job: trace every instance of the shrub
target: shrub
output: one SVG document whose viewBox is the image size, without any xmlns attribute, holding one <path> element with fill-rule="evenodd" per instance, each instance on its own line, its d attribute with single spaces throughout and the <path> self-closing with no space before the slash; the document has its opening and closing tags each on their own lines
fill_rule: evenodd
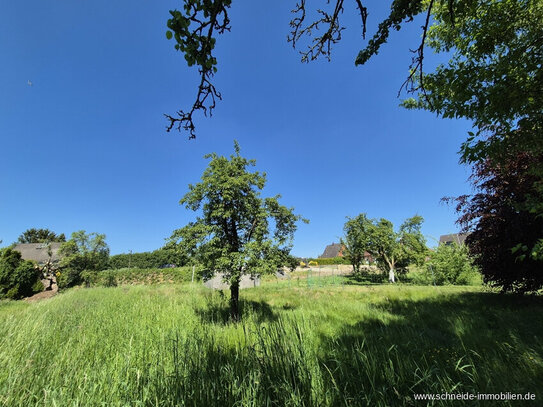
<svg viewBox="0 0 543 407">
<path fill-rule="evenodd" d="M 115 272 L 111 270 L 108 270 L 103 273 L 104 275 L 103 283 L 105 287 L 113 287 L 117 286 L 117 282 L 115 274 Z"/>
<path fill-rule="evenodd" d="M 455 244 L 449 245 L 441 245 L 430 255 L 430 261 L 426 263 L 425 272 L 425 277 L 429 283 L 433 283 L 437 285 L 451 284 L 460 285 L 476 284 L 481 282 L 480 271 L 473 265 L 473 261 L 470 257 L 466 245 L 459 245 Z"/>
<path fill-rule="evenodd" d="M 4 297 L 14 299 L 18 299 L 32 295 L 37 292 L 43 290 L 43 285 L 38 285 L 41 273 L 34 263 L 30 261 L 22 260 L 20 252 L 7 248 L 0 251 L 0 298 Z"/>
</svg>

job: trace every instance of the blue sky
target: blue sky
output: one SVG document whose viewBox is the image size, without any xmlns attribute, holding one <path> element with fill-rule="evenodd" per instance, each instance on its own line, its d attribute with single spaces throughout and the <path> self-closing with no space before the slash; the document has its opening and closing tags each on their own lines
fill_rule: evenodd
<svg viewBox="0 0 543 407">
<path fill-rule="evenodd" d="M 163 114 L 190 107 L 196 92 L 197 73 L 165 37 L 168 10 L 182 7 L 181 1 L 150 1 L 60 0 L 52 2 L 32 1 L 3 2 L 0 11 L 0 168 L 0 237 L 4 245 L 11 243 L 27 228 L 42 227 L 67 235 L 76 230 L 105 233 L 112 253 L 158 249 L 175 228 L 183 226 L 195 216 L 178 204 L 189 183 L 197 183 L 207 163 L 202 155 L 211 152 L 227 155 L 233 152 L 233 139 L 238 139 L 244 156 L 258 160 L 256 168 L 269 174 L 265 195 L 281 194 L 283 203 L 310 220 L 310 224 L 300 226 L 295 238 L 293 254 L 316 257 L 328 243 L 339 240 L 346 217 L 365 212 L 371 217 L 386 217 L 398 225 L 406 218 L 418 213 L 425 218 L 423 230 L 431 247 L 439 235 L 456 231 L 454 209 L 439 203 L 441 197 L 469 193 L 469 169 L 458 165 L 458 150 L 470 127 L 466 122 L 441 119 L 427 112 L 401 109 L 396 93 L 404 80 L 411 57 L 408 49 L 417 47 L 420 23 L 392 35 L 388 45 L 366 66 L 354 67 L 354 60 L 363 43 L 354 9 L 346 8 L 344 40 L 334 48 L 332 62 L 320 61 L 304 65 L 286 39 L 293 1 L 275 2 L 234 1 L 231 11 L 232 31 L 219 38 L 217 45 L 218 73 L 214 80 L 223 97 L 211 119 L 197 118 L 198 139 L 189 141 L 185 133 L 166 133 Z M 369 35 L 387 11 L 376 1 L 369 3 Z M 436 64 L 440 58 L 429 55 L 427 65 Z"/>
</svg>

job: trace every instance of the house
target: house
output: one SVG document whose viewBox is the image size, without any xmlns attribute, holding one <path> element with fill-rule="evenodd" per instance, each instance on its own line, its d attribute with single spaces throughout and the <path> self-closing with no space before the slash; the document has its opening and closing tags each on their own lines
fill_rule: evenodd
<svg viewBox="0 0 543 407">
<path fill-rule="evenodd" d="M 32 260 L 37 262 L 38 264 L 43 265 L 49 261 L 50 259 L 52 263 L 57 263 L 60 259 L 59 250 L 62 243 L 58 242 L 54 242 L 50 243 L 32 243 L 18 244 L 12 249 L 19 252 L 20 252 L 22 259 L 27 260 Z"/>
<path fill-rule="evenodd" d="M 37 262 L 43 274 L 41 281 L 45 291 L 59 291 L 54 272 L 61 258 L 59 250 L 62 243 L 58 242 L 52 242 L 50 243 L 32 243 L 18 244 L 12 249 L 19 252 L 20 252 L 23 260 L 31 260 Z"/>
<path fill-rule="evenodd" d="M 441 235 L 439 240 L 439 244 L 450 245 L 454 243 L 460 245 L 464 244 L 466 238 L 469 234 L 470 233 L 465 234 L 459 233 L 453 233 L 455 234 Z"/>
<path fill-rule="evenodd" d="M 322 255 L 319 256 L 319 258 L 327 258 L 344 257 L 344 254 L 345 246 L 339 243 L 332 243 L 326 247 Z M 370 253 L 366 252 L 364 254 L 364 258 L 368 263 L 372 263 L 373 259 Z"/>
<path fill-rule="evenodd" d="M 339 243 L 332 243 L 326 247 L 322 255 L 319 256 L 319 258 L 328 258 L 343 257 L 344 246 Z"/>
</svg>

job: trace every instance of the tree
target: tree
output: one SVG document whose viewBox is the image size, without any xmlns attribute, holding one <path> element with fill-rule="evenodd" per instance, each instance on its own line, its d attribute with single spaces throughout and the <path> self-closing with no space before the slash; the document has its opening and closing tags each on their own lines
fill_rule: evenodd
<svg viewBox="0 0 543 407">
<path fill-rule="evenodd" d="M 474 258 L 474 262 L 480 269 L 486 282 L 501 288 L 504 292 L 513 291 L 522 293 L 538 291 L 543 285 L 543 276 L 541 272 L 543 264 L 540 250 L 543 233 L 543 217 L 533 209 L 532 201 L 543 202 L 543 194 L 541 190 L 542 179 L 529 170 L 543 164 L 543 154 L 536 155 L 525 152 L 511 151 L 496 161 L 489 159 L 475 165 L 471 180 L 477 192 L 471 196 L 463 196 L 455 199 L 460 217 L 458 222 L 462 225 L 465 232 L 472 232 L 465 240 Z"/>
<path fill-rule="evenodd" d="M 0 298 L 4 297 L 14 299 L 18 299 L 32 295 L 36 292 L 41 291 L 43 287 L 40 282 L 40 272 L 33 262 L 21 259 L 21 253 L 10 248 L 5 248 L 0 250 Z"/>
<path fill-rule="evenodd" d="M 92 233 L 87 234 L 83 229 L 72 233 L 71 238 L 60 246 L 59 252 L 63 257 L 61 261 L 61 265 L 62 271 L 58 281 L 59 288 L 67 288 L 81 283 L 81 273 L 84 271 L 98 271 L 107 268 L 109 255 L 109 248 L 105 240 L 106 236 L 104 234 Z"/>
<path fill-rule="evenodd" d="M 347 221 L 344 226 L 345 237 L 340 242 L 345 248 L 345 256 L 353 266 L 353 272 L 358 273 L 360 272 L 360 268 L 365 258 L 364 256 L 369 244 L 368 240 L 370 232 L 371 222 L 366 216 L 366 214 L 360 214 L 354 218 L 347 217 Z"/>
<path fill-rule="evenodd" d="M 66 241 L 65 235 L 63 234 L 58 235 L 54 232 L 47 229 L 39 229 L 31 228 L 23 232 L 19 237 L 17 243 L 39 243 L 62 242 Z"/>
<path fill-rule="evenodd" d="M 360 252 L 366 251 L 370 253 L 382 270 L 389 273 L 389 282 L 395 283 L 395 271 L 406 271 L 408 265 L 413 264 L 422 264 L 427 253 L 424 237 L 420 229 L 423 221 L 422 217 L 417 215 L 408 219 L 402 224 L 397 232 L 394 231 L 393 224 L 388 220 L 382 218 L 378 220 L 368 218 L 364 213 L 356 217 L 357 228 L 360 235 L 359 244 L 364 246 L 357 249 Z"/>
<path fill-rule="evenodd" d="M 204 157 L 211 160 L 198 184 L 189 186 L 189 190 L 179 202 L 187 208 L 194 211 L 201 210 L 202 215 L 185 227 L 175 230 L 170 238 L 170 244 L 175 244 L 181 251 L 198 260 L 207 270 L 207 278 L 218 272 L 223 273 L 225 279 L 230 285 L 230 313 L 233 320 L 239 320 L 239 285 L 242 275 L 247 274 L 272 273 L 288 262 L 293 236 L 297 228 L 297 221 L 304 219 L 294 214 L 293 209 L 280 205 L 278 201 L 280 197 L 262 198 L 259 192 L 265 187 L 266 175 L 259 172 L 250 172 L 248 168 L 255 165 L 255 161 L 241 157 L 239 144 L 235 141 L 235 154 L 229 158 L 212 153 Z"/>
</svg>

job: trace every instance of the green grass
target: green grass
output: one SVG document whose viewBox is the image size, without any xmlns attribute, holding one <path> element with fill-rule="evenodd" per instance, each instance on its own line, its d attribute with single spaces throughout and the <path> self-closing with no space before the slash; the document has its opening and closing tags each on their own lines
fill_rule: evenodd
<svg viewBox="0 0 543 407">
<path fill-rule="evenodd" d="M 542 298 L 520 298 L 484 292 L 480 288 L 395 286 L 386 285 L 321 287 L 289 286 L 283 283 L 242 291 L 243 323 L 233 324 L 228 321 L 228 296 L 193 285 L 122 286 L 113 288 L 72 289 L 51 299 L 35 303 L 17 302 L 0 302 L 0 405 L 11 406 L 232 406 L 328 406 L 359 405 L 382 406 L 415 405 L 412 394 L 453 392 L 492 393 L 507 392 L 536 393 L 536 402 L 543 400 L 543 349 Z M 464 405 L 461 401 L 451 402 L 435 405 Z"/>
</svg>

